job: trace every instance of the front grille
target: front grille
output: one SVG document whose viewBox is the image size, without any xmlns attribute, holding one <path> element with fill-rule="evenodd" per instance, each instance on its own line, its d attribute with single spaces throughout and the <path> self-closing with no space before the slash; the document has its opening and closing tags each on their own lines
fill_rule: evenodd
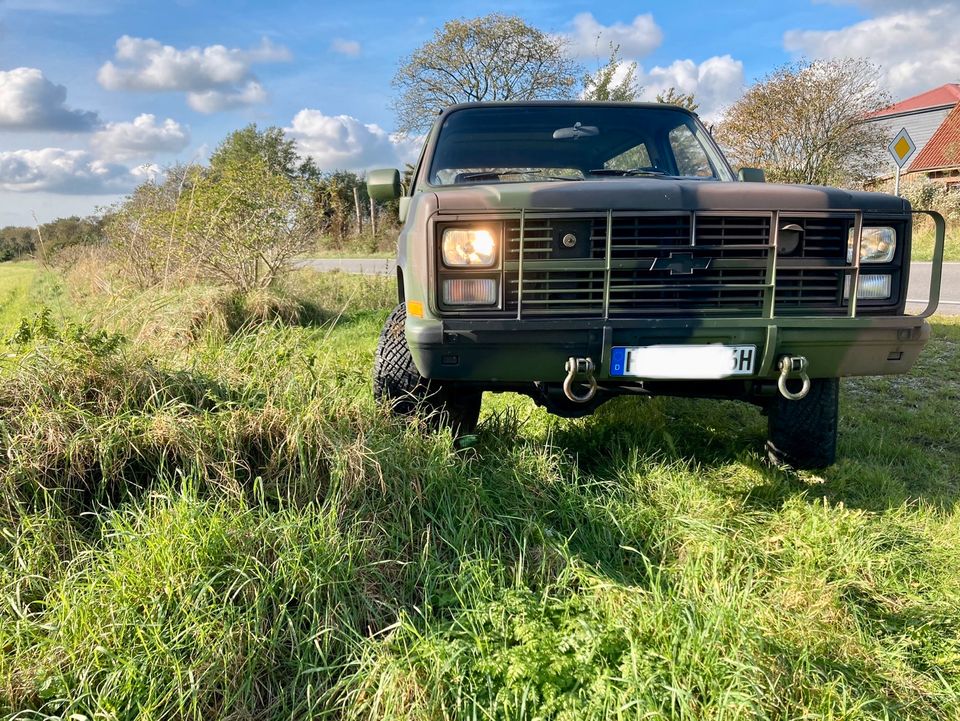
<svg viewBox="0 0 960 721">
<path fill-rule="evenodd" d="M 524 315 L 539 315 L 543 314 L 599 317 L 603 313 L 604 271 L 574 271 L 535 271 L 524 273 L 523 288 L 523 305 Z M 519 282 L 517 276 L 507 277 L 505 291 L 507 308 L 517 309 Z"/>
<path fill-rule="evenodd" d="M 841 314 L 847 312 L 841 291 L 848 271 L 845 255 L 853 214 L 827 214 L 719 213 L 614 213 L 558 215 L 530 214 L 504 222 L 503 303 L 497 313 L 518 317 L 616 318 L 697 316 L 764 317 L 779 313 L 795 315 L 808 312 Z M 791 223 L 801 228 L 801 242 L 787 255 L 777 255 L 775 291 L 770 284 L 774 250 L 774 222 L 781 228 Z"/>
<path fill-rule="evenodd" d="M 793 217 L 783 216 L 780 221 L 781 227 L 790 224 L 799 225 L 803 230 L 797 255 L 802 258 L 825 259 L 845 259 L 847 248 L 849 230 L 852 226 L 852 218 L 840 217 Z"/>
</svg>

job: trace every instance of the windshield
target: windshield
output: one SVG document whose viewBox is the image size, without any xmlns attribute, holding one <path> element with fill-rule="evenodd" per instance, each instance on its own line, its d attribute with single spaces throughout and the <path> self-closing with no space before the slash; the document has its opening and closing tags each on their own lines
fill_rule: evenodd
<svg viewBox="0 0 960 721">
<path fill-rule="evenodd" d="M 671 108 L 588 105 L 549 106 L 518 105 L 465 108 L 451 113 L 443 122 L 434 151 L 429 173 L 429 182 L 434 185 L 504 182 L 565 181 L 593 178 L 666 177 L 711 180 L 733 180 L 730 171 L 709 140 L 702 126 L 690 114 Z"/>
</svg>

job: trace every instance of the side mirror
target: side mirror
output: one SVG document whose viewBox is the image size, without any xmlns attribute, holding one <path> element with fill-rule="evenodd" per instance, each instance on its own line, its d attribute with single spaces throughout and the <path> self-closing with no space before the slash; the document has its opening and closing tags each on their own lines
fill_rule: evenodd
<svg viewBox="0 0 960 721">
<path fill-rule="evenodd" d="M 367 177 L 367 185 L 368 195 L 376 201 L 383 202 L 387 202 L 399 198 L 402 194 L 401 176 L 397 169 L 378 169 L 370 171 Z"/>
<path fill-rule="evenodd" d="M 738 173 L 738 180 L 742 182 L 757 182 L 761 183 L 765 182 L 765 174 L 763 169 L 742 167 Z"/>
</svg>

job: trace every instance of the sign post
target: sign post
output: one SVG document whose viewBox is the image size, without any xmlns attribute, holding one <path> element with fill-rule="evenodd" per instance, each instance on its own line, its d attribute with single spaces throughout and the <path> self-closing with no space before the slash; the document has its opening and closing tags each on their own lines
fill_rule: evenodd
<svg viewBox="0 0 960 721">
<path fill-rule="evenodd" d="M 902 169 L 912 157 L 917 147 L 904 126 L 897 134 L 888 146 L 888 150 L 897 167 L 895 178 L 895 194 L 899 197 L 900 189 L 900 175 Z"/>
</svg>

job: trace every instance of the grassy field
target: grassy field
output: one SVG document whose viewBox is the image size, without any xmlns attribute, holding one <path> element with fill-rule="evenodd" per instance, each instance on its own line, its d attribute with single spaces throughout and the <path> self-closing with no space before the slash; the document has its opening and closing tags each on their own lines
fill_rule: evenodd
<svg viewBox="0 0 960 721">
<path fill-rule="evenodd" d="M 934 231 L 931 222 L 917 223 L 914 228 L 912 258 L 919 261 L 928 261 L 932 260 L 934 245 Z M 957 223 L 948 220 L 944 251 L 944 261 L 949 262 L 960 262 L 960 234 L 957 230 Z"/>
<path fill-rule="evenodd" d="M 821 475 L 787 473 L 760 462 L 765 420 L 753 407 L 727 402 L 621 399 L 580 421 L 556 420 L 518 396 L 487 396 L 477 444 L 454 452 L 450 437 L 377 413 L 368 388 L 373 348 L 394 293 L 388 280 L 302 273 L 291 292 L 310 309 L 281 323 L 231 322 L 224 308 L 238 308 L 213 292 L 175 293 L 114 303 L 60 302 L 56 280 L 26 265 L 0 265 L 0 297 L 21 298 L 2 307 L 8 343 L 0 367 L 0 712 L 23 719 L 290 719 L 821 719 L 959 718 L 960 699 L 960 323 L 937 319 L 934 339 L 909 377 L 844 381 L 839 463 Z M 53 311 L 19 327 L 46 297 Z"/>
</svg>

